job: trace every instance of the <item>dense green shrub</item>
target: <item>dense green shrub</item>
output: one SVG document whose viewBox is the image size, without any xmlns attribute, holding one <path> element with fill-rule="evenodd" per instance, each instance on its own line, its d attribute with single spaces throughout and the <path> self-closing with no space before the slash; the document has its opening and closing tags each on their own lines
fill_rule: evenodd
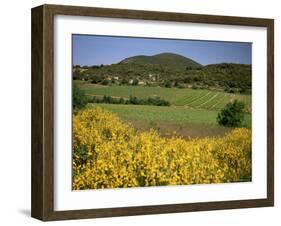
<svg viewBox="0 0 281 226">
<path fill-rule="evenodd" d="M 84 91 L 79 88 L 78 85 L 74 84 L 73 87 L 73 107 L 74 111 L 77 110 L 81 109 L 82 108 L 87 104 L 88 100 L 88 99 Z"/>
<path fill-rule="evenodd" d="M 102 82 L 101 76 L 96 75 L 92 75 L 91 78 L 92 81 L 90 82 L 93 84 L 97 84 L 101 82 Z"/>
<path fill-rule="evenodd" d="M 117 104 L 122 104 L 141 105 L 145 105 L 164 106 L 170 106 L 170 102 L 162 99 L 159 97 L 150 97 L 146 99 L 139 98 L 131 96 L 127 99 L 122 98 L 118 98 L 104 95 L 101 99 L 101 97 L 95 97 L 95 96 L 90 99 L 89 102 L 94 103 L 98 103 Z"/>
<path fill-rule="evenodd" d="M 128 85 L 129 84 L 129 80 L 125 78 L 122 79 L 120 84 L 124 85 Z"/>
<path fill-rule="evenodd" d="M 139 82 L 138 79 L 134 79 L 132 83 L 132 85 L 136 86 L 136 84 L 137 86 Z"/>
<path fill-rule="evenodd" d="M 168 80 L 168 82 L 167 80 L 164 84 L 164 87 L 169 88 L 173 87 L 172 86 L 172 82 Z"/>
<path fill-rule="evenodd" d="M 102 80 L 101 84 L 104 85 L 109 85 L 110 81 L 107 79 L 103 79 L 105 80 Z"/>
<path fill-rule="evenodd" d="M 244 119 L 244 111 L 245 105 L 244 103 L 240 101 L 234 100 L 233 102 L 229 103 L 218 113 L 217 120 L 218 124 L 220 125 L 232 127 L 237 127 L 242 126 Z"/>
</svg>

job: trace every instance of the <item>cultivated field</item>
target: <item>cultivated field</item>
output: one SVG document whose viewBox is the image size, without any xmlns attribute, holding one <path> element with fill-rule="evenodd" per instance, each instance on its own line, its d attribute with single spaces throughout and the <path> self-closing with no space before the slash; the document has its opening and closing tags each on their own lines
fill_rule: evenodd
<svg viewBox="0 0 281 226">
<path fill-rule="evenodd" d="M 230 93 L 200 89 L 197 90 L 193 89 L 187 89 L 155 87 L 139 86 L 104 86 L 84 83 L 80 83 L 81 87 L 85 91 L 87 95 L 98 96 L 109 95 L 107 96 L 128 98 L 131 96 L 142 98 L 155 97 L 160 97 L 168 101 L 173 105 L 178 106 L 182 106 L 199 109 L 218 110 L 224 107 L 228 103 L 233 100 L 239 100 L 245 102 L 246 108 L 250 113 L 251 105 L 251 95 L 232 94 Z"/>
<path fill-rule="evenodd" d="M 147 131 L 151 128 L 156 129 L 163 136 L 172 136 L 177 135 L 185 137 L 194 137 L 221 136 L 230 131 L 231 128 L 219 126 L 216 120 L 219 110 L 223 108 L 226 104 L 234 100 L 239 100 L 245 103 L 247 112 L 244 116 L 245 121 L 243 126 L 251 128 L 251 95 L 231 94 L 232 93 L 200 89 L 187 89 L 140 86 L 104 86 L 75 81 L 81 89 L 85 91 L 86 95 L 90 97 L 96 96 L 97 97 L 110 96 L 114 98 L 121 98 L 128 99 L 130 96 L 140 98 L 159 97 L 170 102 L 172 106 L 150 106 L 146 105 L 104 104 L 100 103 L 88 104 L 88 107 L 98 106 L 116 114 L 124 120 L 132 124 L 137 129 L 141 131 Z"/>
<path fill-rule="evenodd" d="M 93 105 L 95 106 L 99 106 L 115 113 L 124 119 L 133 119 L 154 122 L 166 122 L 182 124 L 188 123 L 192 123 L 210 125 L 216 125 L 217 123 L 216 121 L 217 111 L 206 110 L 200 109 L 190 109 L 185 107 L 175 106 L 171 106 L 167 107 L 163 106 L 156 106 L 134 105 L 107 104 L 90 104 L 89 106 Z M 250 114 L 245 114 L 245 122 L 247 127 L 251 127 L 251 118 Z"/>
</svg>

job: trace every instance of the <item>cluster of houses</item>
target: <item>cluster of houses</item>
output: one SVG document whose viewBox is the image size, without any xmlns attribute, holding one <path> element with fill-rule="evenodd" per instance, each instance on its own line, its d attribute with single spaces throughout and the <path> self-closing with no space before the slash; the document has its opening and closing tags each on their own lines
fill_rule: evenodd
<svg viewBox="0 0 281 226">
<path fill-rule="evenodd" d="M 150 74 L 149 74 L 145 77 L 147 78 L 138 78 L 140 77 L 135 78 L 131 78 L 126 81 L 127 84 L 129 84 L 133 85 L 136 80 L 138 85 L 145 85 L 150 82 L 151 83 L 152 81 L 152 83 L 156 81 L 156 75 Z M 81 80 L 86 81 L 86 80 L 89 81 L 91 80 L 93 75 L 87 73 L 86 71 L 88 70 L 87 68 L 75 67 L 73 70 L 74 74 L 76 72 L 81 75 L 81 73 L 86 72 L 80 78 Z M 111 82 L 117 84 L 121 84 L 123 79 L 123 78 L 119 76 L 103 75 L 102 77 L 109 82 Z"/>
<path fill-rule="evenodd" d="M 137 81 L 138 79 L 138 85 L 146 85 L 148 81 L 156 81 L 156 79 L 154 75 L 150 74 L 148 75 L 149 79 L 145 80 L 142 80 L 138 78 Z M 105 76 L 108 81 L 112 81 L 117 84 L 121 82 L 122 78 L 121 78 L 117 76 L 109 77 L 111 76 Z M 135 79 L 130 79 L 127 81 L 129 82 L 127 83 L 132 85 L 133 84 Z"/>
</svg>

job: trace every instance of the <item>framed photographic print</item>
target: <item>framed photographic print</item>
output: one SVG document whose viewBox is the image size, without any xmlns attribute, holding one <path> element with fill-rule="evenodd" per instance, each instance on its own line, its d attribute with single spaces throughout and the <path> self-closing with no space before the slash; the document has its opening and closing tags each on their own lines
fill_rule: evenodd
<svg viewBox="0 0 281 226">
<path fill-rule="evenodd" d="M 41 220 L 58 220 L 196 211 L 273 206 L 274 202 L 274 25 L 273 19 L 250 18 L 114 9 L 51 5 L 43 5 L 32 9 L 32 216 Z"/>
</svg>

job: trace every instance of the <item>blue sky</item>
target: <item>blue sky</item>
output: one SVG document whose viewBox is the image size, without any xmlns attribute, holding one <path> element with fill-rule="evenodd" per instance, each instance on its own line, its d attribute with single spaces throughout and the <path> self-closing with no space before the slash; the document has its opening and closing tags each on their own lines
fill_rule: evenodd
<svg viewBox="0 0 281 226">
<path fill-rule="evenodd" d="M 170 52 L 182 55 L 192 59 L 203 65 L 226 62 L 231 63 L 236 63 L 251 64 L 252 56 L 252 47 L 251 43 L 226 42 L 208 41 L 181 40 L 169 39 L 163 39 L 141 38 L 104 36 L 86 35 L 73 35 L 72 37 L 73 65 L 94 65 L 118 63 L 125 58 L 137 55 L 152 55 L 165 52 Z"/>
</svg>

